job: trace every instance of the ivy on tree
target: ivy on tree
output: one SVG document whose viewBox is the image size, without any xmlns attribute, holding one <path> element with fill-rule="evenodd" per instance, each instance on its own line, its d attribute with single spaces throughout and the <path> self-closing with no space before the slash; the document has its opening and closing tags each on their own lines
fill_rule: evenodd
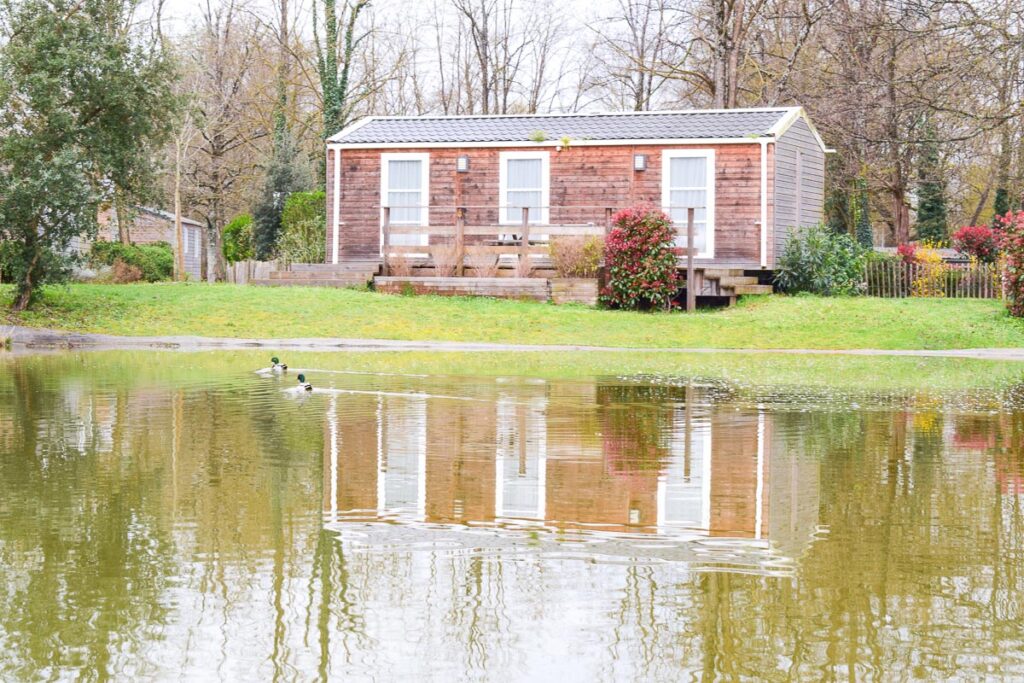
<svg viewBox="0 0 1024 683">
<path fill-rule="evenodd" d="M 170 88 L 175 73 L 156 42 L 144 44 L 131 28 L 134 4 L 128 0 L 24 0 L 15 4 L 0 4 L 0 23 L 9 26 L 9 41 L 0 48 L 0 198 L 0 258 L 5 272 L 16 284 L 13 310 L 23 310 L 32 304 L 41 285 L 67 278 L 72 262 L 67 250 L 75 237 L 95 235 L 98 203 L 115 188 L 133 197 L 144 197 L 153 185 L 155 151 L 169 136 L 169 111 L 177 105 Z"/>
<path fill-rule="evenodd" d="M 944 244 L 948 239 L 948 224 L 945 193 L 945 177 L 934 129 L 930 122 L 926 121 L 923 128 L 925 141 L 922 145 L 918 171 L 919 175 L 916 233 L 919 240 L 923 240 L 938 244 Z"/>
<path fill-rule="evenodd" d="M 873 247 L 874 238 L 870 218 L 870 210 L 869 197 L 866 180 L 863 178 L 858 178 L 857 183 L 856 206 L 856 222 L 855 227 L 856 237 L 856 241 L 862 246 L 869 249 Z"/>
<path fill-rule="evenodd" d="M 300 162 L 301 155 L 296 145 L 293 137 L 284 120 L 283 112 L 276 117 L 272 156 L 267 167 L 263 190 L 253 209 L 253 249 L 257 259 L 266 260 L 275 257 L 281 230 L 281 218 L 285 203 L 291 193 L 306 189 L 310 181 L 308 171 Z"/>
<path fill-rule="evenodd" d="M 1005 187 L 998 187 L 995 192 L 993 206 L 994 214 L 992 223 L 992 227 L 998 229 L 1002 227 L 1002 218 L 1011 211 L 1010 205 L 1009 192 Z"/>
</svg>

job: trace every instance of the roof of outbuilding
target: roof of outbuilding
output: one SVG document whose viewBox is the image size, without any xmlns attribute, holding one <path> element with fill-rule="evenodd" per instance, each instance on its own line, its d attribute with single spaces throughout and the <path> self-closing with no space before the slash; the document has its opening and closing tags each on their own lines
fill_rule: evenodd
<svg viewBox="0 0 1024 683">
<path fill-rule="evenodd" d="M 367 117 L 346 128 L 330 138 L 330 143 L 364 146 L 407 144 L 445 145 L 530 142 L 542 132 L 546 139 L 555 142 L 565 136 L 574 141 L 600 141 L 604 142 L 658 140 L 728 139 L 755 138 L 772 135 L 788 120 L 805 115 L 800 107 L 779 108 L 583 114 L 468 116 Z"/>
<path fill-rule="evenodd" d="M 175 214 L 170 212 L 153 207 L 135 207 L 139 210 L 172 222 L 175 220 Z M 182 216 L 181 220 L 183 224 L 187 224 L 200 227 L 205 227 L 202 223 L 193 219 Z"/>
</svg>

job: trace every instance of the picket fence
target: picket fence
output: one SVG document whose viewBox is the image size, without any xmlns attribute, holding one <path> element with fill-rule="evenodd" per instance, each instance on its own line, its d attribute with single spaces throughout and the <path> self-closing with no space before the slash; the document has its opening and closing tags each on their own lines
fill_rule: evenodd
<svg viewBox="0 0 1024 683">
<path fill-rule="evenodd" d="M 1001 299 L 1003 295 L 1000 271 L 996 264 L 978 263 L 908 263 L 893 261 L 878 261 L 866 263 L 864 276 L 867 295 L 886 298 L 926 297 L 939 298 Z"/>
</svg>

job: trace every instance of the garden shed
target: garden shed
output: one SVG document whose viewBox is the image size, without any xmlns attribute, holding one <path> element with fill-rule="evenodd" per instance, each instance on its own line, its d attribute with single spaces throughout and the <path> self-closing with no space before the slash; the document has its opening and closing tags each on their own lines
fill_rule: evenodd
<svg viewBox="0 0 1024 683">
<path fill-rule="evenodd" d="M 163 242 L 175 247 L 175 214 L 160 209 L 149 207 L 132 207 L 128 233 L 129 241 L 133 244 L 151 244 Z M 203 256 L 205 245 L 205 227 L 202 223 L 182 216 L 182 253 L 185 271 L 191 280 L 201 281 Z M 98 230 L 97 239 L 111 242 L 119 240 L 119 230 L 111 208 L 105 208 L 98 213 Z"/>
</svg>

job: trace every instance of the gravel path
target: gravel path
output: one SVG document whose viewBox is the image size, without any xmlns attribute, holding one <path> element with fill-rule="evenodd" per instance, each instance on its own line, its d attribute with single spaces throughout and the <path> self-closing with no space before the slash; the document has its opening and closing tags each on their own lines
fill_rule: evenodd
<svg viewBox="0 0 1024 683">
<path fill-rule="evenodd" d="M 950 350 L 812 349 L 746 349 L 605 347 L 581 345 L 534 345 L 441 341 L 417 341 L 329 338 L 257 339 L 245 338 L 213 338 L 194 336 L 158 336 L 134 337 L 70 332 L 37 328 L 0 326 L 0 339 L 10 337 L 14 350 L 66 349 L 155 349 L 188 351 L 221 349 L 230 350 L 265 348 L 318 351 L 438 351 L 461 352 L 551 352 L 565 351 L 588 352 L 674 353 L 705 354 L 733 353 L 764 354 L 886 356 L 957 358 L 1014 361 L 1024 361 L 1024 348 L 985 348 Z"/>
</svg>

